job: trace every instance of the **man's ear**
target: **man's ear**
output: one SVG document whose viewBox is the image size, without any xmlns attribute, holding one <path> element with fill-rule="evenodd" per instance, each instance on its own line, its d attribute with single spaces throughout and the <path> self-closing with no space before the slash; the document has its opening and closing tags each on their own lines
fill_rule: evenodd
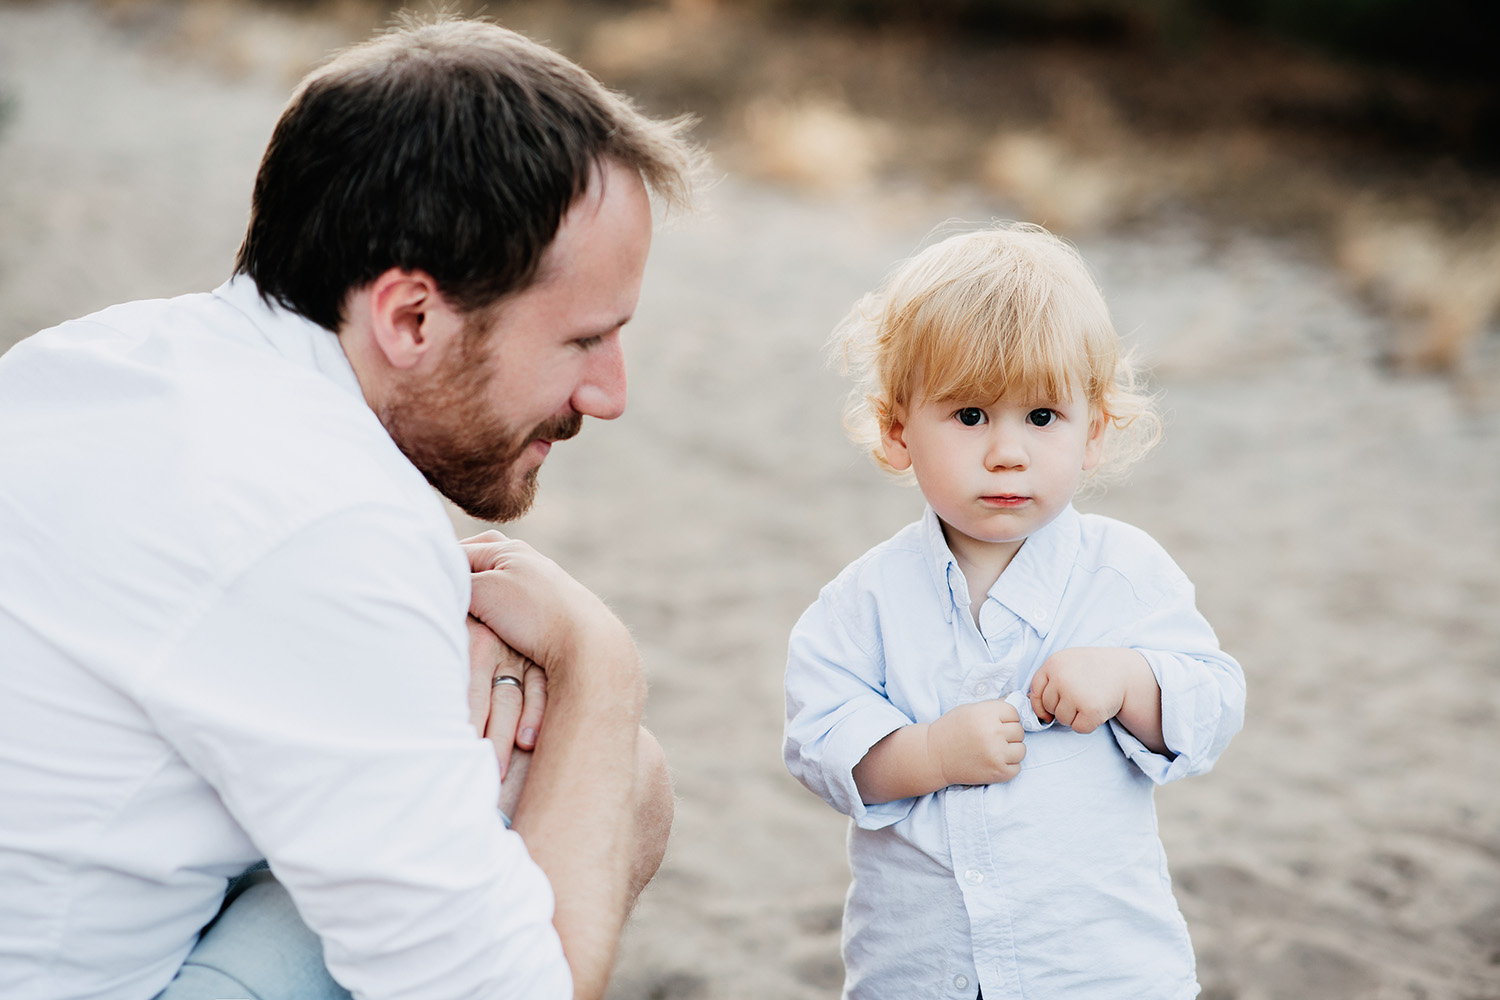
<svg viewBox="0 0 1500 1000">
<path fill-rule="evenodd" d="M 1107 416 L 1096 408 L 1091 408 L 1091 417 L 1088 436 L 1085 449 L 1082 468 L 1085 472 L 1094 469 L 1099 463 L 1101 459 L 1105 434 L 1109 421 Z"/>
<path fill-rule="evenodd" d="M 882 426 L 881 445 L 886 462 L 894 471 L 903 472 L 911 467 L 911 458 L 905 442 L 905 411 L 901 406 L 897 405 L 882 413 L 876 415 Z"/>
<path fill-rule="evenodd" d="M 419 367 L 426 360 L 443 356 L 447 343 L 463 330 L 463 317 L 442 296 L 434 279 L 424 271 L 406 271 L 392 267 L 380 275 L 367 287 L 371 339 L 390 367 L 403 370 Z"/>
</svg>

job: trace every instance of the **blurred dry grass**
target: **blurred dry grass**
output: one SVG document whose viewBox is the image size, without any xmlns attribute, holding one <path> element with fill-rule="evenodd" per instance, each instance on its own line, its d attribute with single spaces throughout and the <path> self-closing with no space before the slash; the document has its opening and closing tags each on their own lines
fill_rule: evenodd
<svg viewBox="0 0 1500 1000">
<path fill-rule="evenodd" d="M 1442 134 L 1463 128 L 1475 103 L 1474 89 L 1352 66 L 1244 35 L 1219 34 L 1180 52 L 1137 44 L 968 37 L 898 26 L 877 27 L 765 18 L 743 4 L 680 0 L 669 4 L 570 6 L 564 21 L 555 7 L 528 8 L 550 33 L 609 81 L 670 110 L 700 113 L 719 155 L 736 170 L 825 194 L 864 189 L 886 178 L 914 178 L 933 185 L 976 185 L 1015 207 L 1015 214 L 1076 236 L 1183 209 L 1229 224 L 1309 238 L 1373 306 L 1390 312 L 1402 332 L 1386 350 L 1399 369 L 1461 370 L 1500 307 L 1500 178 L 1489 166 L 1459 163 L 1443 148 Z"/>
<path fill-rule="evenodd" d="M 1177 50 L 1137 41 L 1021 40 L 939 31 L 910 24 L 862 25 L 788 17 L 787 6 L 725 0 L 668 0 L 656 3 L 458 3 L 443 9 L 484 14 L 557 46 L 658 112 L 692 112 L 721 164 L 734 170 L 825 196 L 864 192 L 892 178 L 939 186 L 974 185 L 1014 207 L 1014 214 L 1076 237 L 1184 209 L 1224 223 L 1310 239 L 1399 330 L 1386 356 L 1397 369 L 1464 372 L 1482 334 L 1500 318 L 1500 173 L 1488 166 L 1459 163 L 1442 149 L 1442 135 L 1464 127 L 1475 103 L 1474 89 L 1347 65 L 1262 39 L 1218 32 Z M 385 0 L 318 0 L 259 4 L 250 17 L 236 0 L 96 0 L 115 21 L 151 34 L 166 55 L 203 61 L 231 78 L 265 74 L 288 85 L 329 52 L 389 21 L 398 6 Z"/>
</svg>

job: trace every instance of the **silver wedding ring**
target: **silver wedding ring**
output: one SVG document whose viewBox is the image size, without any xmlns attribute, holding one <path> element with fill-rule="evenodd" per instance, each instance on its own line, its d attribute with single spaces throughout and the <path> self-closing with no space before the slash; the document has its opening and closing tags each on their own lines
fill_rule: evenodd
<svg viewBox="0 0 1500 1000">
<path fill-rule="evenodd" d="M 501 674 L 494 677 L 492 681 L 492 689 L 506 684 L 513 685 L 519 689 L 523 689 L 523 684 L 521 679 L 512 675 L 505 675 Z"/>
</svg>

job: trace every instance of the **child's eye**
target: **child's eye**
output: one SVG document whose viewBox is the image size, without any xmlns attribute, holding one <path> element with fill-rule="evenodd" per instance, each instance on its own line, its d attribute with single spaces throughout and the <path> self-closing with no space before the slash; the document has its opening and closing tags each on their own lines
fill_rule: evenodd
<svg viewBox="0 0 1500 1000">
<path fill-rule="evenodd" d="M 977 426 L 984 422 L 985 418 L 984 411 L 977 407 L 968 407 L 958 410 L 955 414 L 956 418 L 964 425 L 970 427 Z"/>
<path fill-rule="evenodd" d="M 1029 412 L 1026 419 L 1031 424 L 1038 427 L 1046 427 L 1057 421 L 1058 415 L 1054 410 L 1048 408 L 1038 408 Z"/>
</svg>

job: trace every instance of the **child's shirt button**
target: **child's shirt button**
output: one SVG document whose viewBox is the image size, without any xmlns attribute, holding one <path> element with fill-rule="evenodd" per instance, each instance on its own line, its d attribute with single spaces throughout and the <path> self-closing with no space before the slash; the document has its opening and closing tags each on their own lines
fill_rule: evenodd
<svg viewBox="0 0 1500 1000">
<path fill-rule="evenodd" d="M 979 885 L 983 880 L 983 875 L 979 870 L 971 869 L 965 872 L 964 877 L 965 881 L 971 885 Z"/>
</svg>

